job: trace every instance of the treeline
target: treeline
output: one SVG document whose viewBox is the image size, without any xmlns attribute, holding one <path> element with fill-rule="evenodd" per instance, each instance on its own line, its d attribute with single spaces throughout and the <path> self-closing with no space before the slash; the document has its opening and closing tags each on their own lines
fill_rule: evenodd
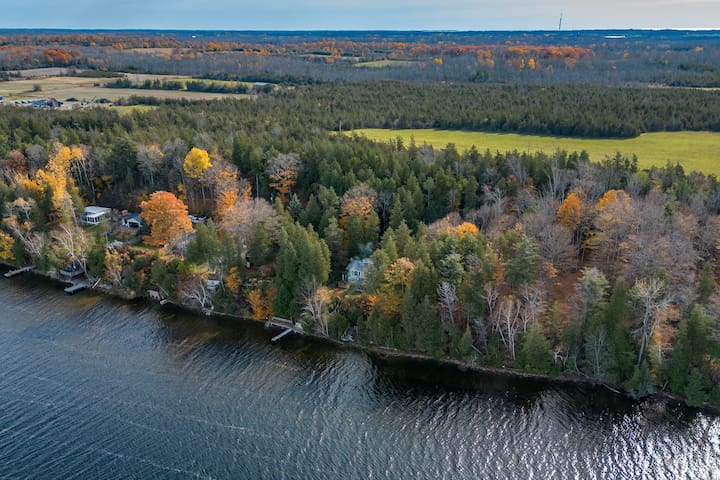
<svg viewBox="0 0 720 480">
<path fill-rule="evenodd" d="M 106 88 L 131 88 L 142 89 L 165 90 L 182 90 L 198 92 L 236 94 L 246 94 L 251 89 L 245 84 L 230 82 L 221 82 L 198 80 L 175 80 L 147 79 L 140 83 L 134 82 L 127 78 L 121 78 L 104 84 Z"/>
<path fill-rule="evenodd" d="M 720 92 L 639 88 L 618 88 L 570 85 L 556 86 L 467 85 L 423 85 L 395 82 L 379 82 L 347 85 L 324 85 L 298 90 L 291 99 L 312 109 L 300 111 L 304 115 L 321 117 L 326 128 L 347 130 L 357 128 L 432 128 L 514 132 L 591 137 L 633 137 L 645 132 L 689 130 L 720 130 L 720 120 L 715 113 L 720 107 Z"/>
<path fill-rule="evenodd" d="M 348 82 L 372 80 L 398 80 L 414 82 L 465 82 L 535 84 L 664 85 L 710 87 L 717 83 L 715 74 L 691 71 L 687 67 L 709 69 L 720 62 L 720 39 L 716 32 L 641 32 L 635 31 L 537 32 L 208 32 L 193 39 L 191 32 L 164 32 L 159 36 L 149 32 L 115 32 L 116 36 L 100 32 L 45 32 L 36 36 L 27 31 L 10 31 L 0 37 L 0 70 L 19 69 L 53 66 L 76 66 L 90 69 L 158 74 L 229 76 L 262 77 L 294 84 L 313 82 Z M 369 68 L 355 68 L 364 64 Z"/>
</svg>

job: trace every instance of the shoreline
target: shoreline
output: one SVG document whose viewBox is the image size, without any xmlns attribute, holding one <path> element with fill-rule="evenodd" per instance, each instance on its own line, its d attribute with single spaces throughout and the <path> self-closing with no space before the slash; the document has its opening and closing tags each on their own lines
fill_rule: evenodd
<svg viewBox="0 0 720 480">
<path fill-rule="evenodd" d="M 693 408 L 720 416 L 720 406 L 708 403 L 698 406 L 689 406 L 683 397 L 671 392 L 659 391 L 645 397 L 635 398 L 620 386 L 585 376 L 569 373 L 563 373 L 555 375 L 526 372 L 512 368 L 477 365 L 456 359 L 432 357 L 421 353 L 409 352 L 390 348 L 347 342 L 305 331 L 299 338 L 333 347 L 338 350 L 361 352 L 376 360 L 387 362 L 409 362 L 443 368 L 453 369 L 459 372 L 469 372 L 479 375 L 485 375 L 518 380 L 527 380 L 547 385 L 570 386 L 596 388 L 604 388 L 616 395 L 628 400 L 637 401 L 644 398 L 655 399 L 679 403 L 686 408 Z M 248 326 L 264 326 L 262 322 L 238 315 L 219 312 L 207 312 L 172 301 L 166 304 L 171 308 L 209 318 L 228 320 Z M 89 284 L 85 289 L 102 296 L 124 302 L 135 301 L 162 308 L 166 307 L 143 296 L 129 297 L 110 289 L 102 289 Z M 68 283 L 38 270 L 32 270 L 22 275 L 37 276 L 56 284 L 60 287 Z M 0 270 L 20 268 L 0 261 Z M 3 280 L 11 281 L 11 278 Z"/>
</svg>

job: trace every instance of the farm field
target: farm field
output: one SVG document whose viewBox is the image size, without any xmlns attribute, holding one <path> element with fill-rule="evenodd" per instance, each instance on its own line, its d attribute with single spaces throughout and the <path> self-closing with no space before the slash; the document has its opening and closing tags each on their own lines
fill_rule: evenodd
<svg viewBox="0 0 720 480">
<path fill-rule="evenodd" d="M 591 160 L 599 161 L 607 155 L 613 155 L 618 151 L 629 156 L 633 154 L 637 155 L 640 167 L 663 166 L 669 161 L 681 163 L 687 172 L 694 170 L 710 174 L 720 175 L 720 133 L 710 132 L 663 132 L 647 133 L 635 138 L 625 139 L 599 139 L 543 136 L 535 135 L 455 131 L 427 129 L 394 130 L 390 129 L 361 129 L 351 132 L 378 141 L 389 141 L 401 137 L 407 146 L 412 137 L 417 145 L 428 144 L 439 150 L 452 142 L 460 152 L 468 150 L 474 146 L 481 151 L 487 150 L 505 152 L 514 150 L 535 152 L 539 151 L 552 152 L 558 149 L 570 151 L 588 151 Z"/>
<path fill-rule="evenodd" d="M 6 101 L 36 99 L 49 97 L 64 101 L 68 98 L 75 98 L 81 101 L 96 98 L 103 98 L 114 101 L 120 98 L 134 95 L 141 96 L 150 96 L 162 99 L 171 98 L 184 98 L 192 100 L 198 100 L 217 99 L 227 97 L 243 97 L 247 95 L 163 90 L 125 89 L 106 88 L 102 85 L 116 78 L 97 78 L 50 76 L 50 77 L 16 80 L 0 82 L 0 96 L 4 96 Z M 128 75 L 131 81 L 138 82 L 150 79 L 161 79 L 165 80 L 186 79 L 190 77 L 158 75 Z M 40 85 L 40 91 L 34 91 L 36 85 Z"/>
<path fill-rule="evenodd" d="M 379 60 L 373 61 L 361 62 L 354 65 L 354 67 L 361 68 L 376 68 L 399 67 L 405 67 L 410 66 L 419 63 L 415 61 L 401 60 Z"/>
</svg>

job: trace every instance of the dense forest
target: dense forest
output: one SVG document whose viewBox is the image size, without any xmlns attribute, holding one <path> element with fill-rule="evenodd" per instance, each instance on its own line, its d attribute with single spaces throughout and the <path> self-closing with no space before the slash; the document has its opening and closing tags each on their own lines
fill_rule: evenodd
<svg viewBox="0 0 720 480">
<path fill-rule="evenodd" d="M 259 134 L 267 130 L 267 121 L 302 134 L 309 124 L 326 130 L 345 131 L 360 128 L 434 128 L 533 133 L 591 137 L 633 137 L 645 132 L 691 130 L 720 131 L 720 91 L 680 89 L 615 88 L 599 86 L 527 86 L 463 84 L 459 85 L 433 85 L 396 82 L 365 82 L 341 84 L 324 84 L 262 90 L 253 102 L 227 100 L 222 103 L 207 102 L 193 103 L 181 100 L 165 100 L 144 96 L 141 88 L 137 95 L 118 103 L 127 105 L 138 104 L 167 105 L 161 110 L 138 116 L 120 117 L 107 110 L 79 113 L 8 110 L 0 118 L 0 155 L 33 141 L 36 135 L 43 139 L 49 138 L 50 130 L 68 128 L 70 143 L 79 142 L 93 144 L 95 137 L 111 130 L 141 136 L 146 124 L 170 124 L 211 135 L 220 148 L 229 148 L 227 139 L 237 131 Z M 166 141 L 171 133 L 162 129 L 154 133 L 156 141 Z M 244 85 L 222 84 L 219 88 L 244 88 Z M 127 85 L 125 79 L 118 79 L 119 86 Z M 176 88 L 184 88 L 180 85 L 194 82 L 177 82 Z M 189 142 L 194 133 L 187 133 L 185 140 Z M 213 89 L 212 82 L 201 88 Z M 69 127 L 83 125 L 83 129 Z"/>
<path fill-rule="evenodd" d="M 306 330 L 335 338 L 352 335 L 357 343 L 551 375 L 571 373 L 618 385 L 639 396 L 660 390 L 682 394 L 690 404 L 720 403 L 720 298 L 716 286 L 720 231 L 720 184 L 715 177 L 686 171 L 678 163 L 639 171 L 636 159 L 622 155 L 591 159 L 583 152 L 519 153 L 432 147 L 401 142 L 379 144 L 335 131 L 364 126 L 425 126 L 624 136 L 646 131 L 717 128 L 717 92 L 558 86 L 429 85 L 374 82 L 280 88 L 248 100 L 213 102 L 158 102 L 158 108 L 121 115 L 104 107 L 68 112 L 5 107 L 0 110 L 0 205 L 4 215 L 0 237 L 0 259 L 13 264 L 29 264 L 54 276 L 72 262 L 100 285 L 131 298 L 150 291 L 193 308 L 236 313 L 259 319 L 273 314 L 301 320 Z M 138 230 L 119 225 L 119 216 L 93 227 L 79 222 L 87 204 L 140 212 L 144 225 Z M 354 259 L 365 265 L 361 282 L 352 282 L 347 267 Z"/>
</svg>

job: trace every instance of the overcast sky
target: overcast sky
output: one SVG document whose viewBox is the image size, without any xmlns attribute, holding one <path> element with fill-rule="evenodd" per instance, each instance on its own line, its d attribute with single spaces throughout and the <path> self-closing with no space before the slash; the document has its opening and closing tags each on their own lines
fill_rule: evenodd
<svg viewBox="0 0 720 480">
<path fill-rule="evenodd" d="M 110 28 L 266 30 L 304 30 L 325 29 L 340 30 L 395 29 L 460 30 L 557 29 L 560 14 L 564 14 L 563 29 L 608 28 L 720 28 L 720 0 L 432 0 L 253 0 L 80 0 L 61 1 L 53 0 L 8 0 L 0 15 L 0 28 Z"/>
</svg>

